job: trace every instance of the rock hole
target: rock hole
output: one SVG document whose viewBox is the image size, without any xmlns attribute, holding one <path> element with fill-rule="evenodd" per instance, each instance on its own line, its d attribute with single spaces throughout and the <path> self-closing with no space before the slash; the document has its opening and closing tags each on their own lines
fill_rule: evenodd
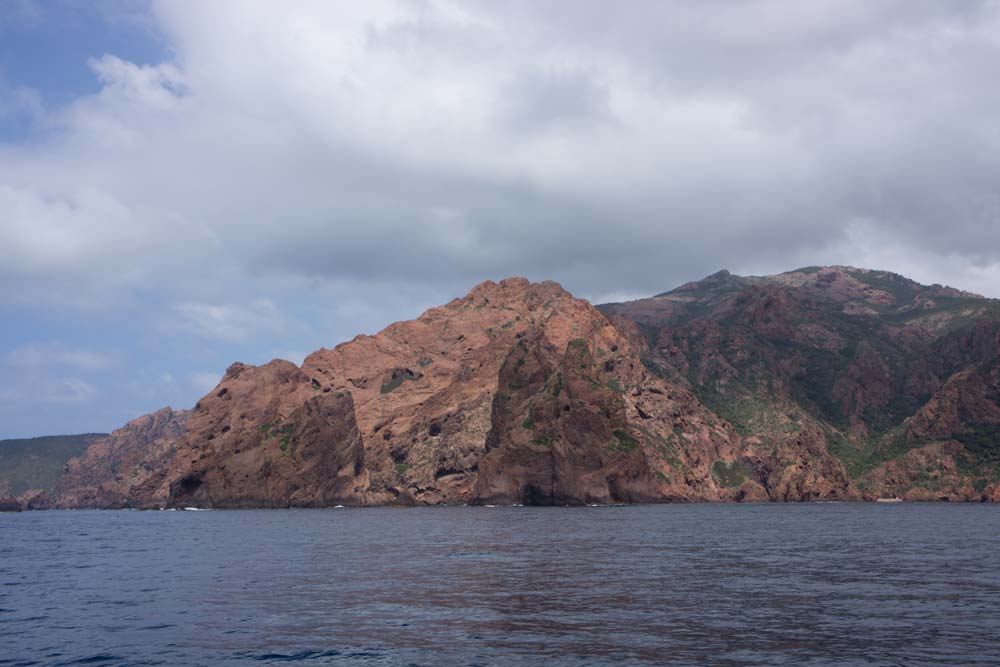
<svg viewBox="0 0 1000 667">
<path fill-rule="evenodd" d="M 195 493 L 203 483 L 199 473 L 193 472 L 184 477 L 178 482 L 174 496 L 180 498 L 188 497 Z"/>
</svg>

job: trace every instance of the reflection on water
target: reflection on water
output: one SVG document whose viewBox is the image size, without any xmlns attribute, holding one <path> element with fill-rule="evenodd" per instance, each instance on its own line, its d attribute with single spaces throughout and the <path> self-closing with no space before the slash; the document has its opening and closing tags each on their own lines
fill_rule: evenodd
<svg viewBox="0 0 1000 667">
<path fill-rule="evenodd" d="M 0 516 L 0 665 L 58 664 L 135 665 L 302 663 L 337 665 L 991 665 L 1000 664 L 1000 507 L 988 505 L 805 504 L 801 505 L 680 505 L 592 508 L 450 508 L 179 512 L 37 512 Z"/>
</svg>

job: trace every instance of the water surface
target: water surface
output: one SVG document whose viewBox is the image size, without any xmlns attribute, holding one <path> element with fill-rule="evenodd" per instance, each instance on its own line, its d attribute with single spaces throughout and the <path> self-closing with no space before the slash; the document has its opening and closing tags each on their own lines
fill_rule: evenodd
<svg viewBox="0 0 1000 667">
<path fill-rule="evenodd" d="M 1000 506 L 932 504 L 710 504 L 583 508 L 450 508 L 168 512 L 94 511 L 0 514 L 0 665 L 213 665 L 301 663 L 305 665 L 837 665 L 1000 665 Z"/>
</svg>

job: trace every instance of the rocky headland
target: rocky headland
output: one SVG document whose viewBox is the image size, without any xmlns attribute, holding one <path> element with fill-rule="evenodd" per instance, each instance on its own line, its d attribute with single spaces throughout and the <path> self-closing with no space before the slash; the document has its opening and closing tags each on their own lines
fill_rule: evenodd
<svg viewBox="0 0 1000 667">
<path fill-rule="evenodd" d="M 550 282 L 532 283 L 522 277 L 483 283 L 463 297 L 409 320 L 308 356 L 300 367 L 279 359 L 257 367 L 234 362 L 214 389 L 188 411 L 158 410 L 97 439 L 69 462 L 51 488 L 20 495 L 20 506 L 35 508 L 289 507 L 402 504 L 597 504 L 638 502 L 868 500 L 889 497 L 911 500 L 1000 501 L 1000 308 L 996 301 L 947 287 L 921 285 L 895 274 L 847 267 L 812 267 L 774 276 L 742 277 L 723 272 L 651 298 L 596 307 Z"/>
</svg>

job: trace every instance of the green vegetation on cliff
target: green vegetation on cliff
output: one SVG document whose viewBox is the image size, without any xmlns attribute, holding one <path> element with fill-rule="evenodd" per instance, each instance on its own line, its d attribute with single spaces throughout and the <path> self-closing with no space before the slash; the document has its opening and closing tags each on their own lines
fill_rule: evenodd
<svg viewBox="0 0 1000 667">
<path fill-rule="evenodd" d="M 48 491 L 52 489 L 68 460 L 83 453 L 93 443 L 105 435 L 101 434 L 82 434 L 67 436 L 50 436 L 27 439 L 0 440 L 0 488 L 6 487 L 9 493 L 16 496 L 28 490 L 37 489 Z"/>
<path fill-rule="evenodd" d="M 780 479 L 780 471 L 791 464 L 828 470 L 831 457 L 862 489 L 889 464 L 908 470 L 918 462 L 929 469 L 913 472 L 912 486 L 933 491 L 944 490 L 954 464 L 982 490 L 981 476 L 1000 463 L 1000 372 L 994 370 L 1000 355 L 1000 302 L 939 285 L 926 286 L 894 273 L 853 268 L 813 266 L 773 276 L 741 277 L 723 271 L 648 299 L 600 306 L 605 313 L 633 320 L 646 340 L 642 363 L 658 376 L 682 379 L 705 405 L 730 424 L 760 456 L 772 456 L 764 470 Z M 734 483 L 733 471 L 718 464 L 712 472 L 724 484 Z"/>
</svg>

